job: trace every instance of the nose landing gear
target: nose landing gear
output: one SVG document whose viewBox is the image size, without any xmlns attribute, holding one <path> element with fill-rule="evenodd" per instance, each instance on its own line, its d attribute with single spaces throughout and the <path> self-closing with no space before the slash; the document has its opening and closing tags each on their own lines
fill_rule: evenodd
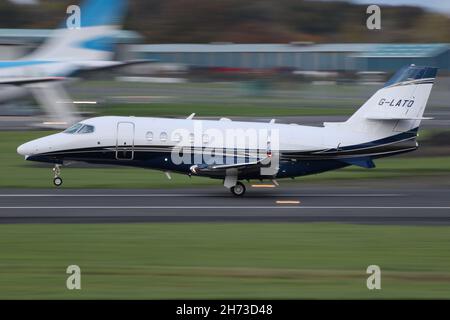
<svg viewBox="0 0 450 320">
<path fill-rule="evenodd" d="M 53 182 L 56 187 L 60 187 L 62 185 L 63 181 L 61 177 L 60 178 L 61 170 L 61 166 L 57 164 L 56 164 L 52 170 L 53 171 L 54 177 Z"/>
</svg>

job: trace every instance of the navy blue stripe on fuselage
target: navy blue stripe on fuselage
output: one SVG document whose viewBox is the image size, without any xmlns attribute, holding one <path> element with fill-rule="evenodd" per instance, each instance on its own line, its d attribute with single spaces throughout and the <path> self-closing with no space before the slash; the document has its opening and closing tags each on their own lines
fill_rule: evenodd
<svg viewBox="0 0 450 320">
<path fill-rule="evenodd" d="M 356 145 L 348 146 L 340 148 L 339 149 L 340 151 L 351 150 L 360 149 L 364 149 L 398 142 L 406 140 L 417 137 L 417 133 L 419 128 L 418 127 L 408 131 L 397 134 L 398 135 L 391 136 L 373 141 Z"/>
</svg>

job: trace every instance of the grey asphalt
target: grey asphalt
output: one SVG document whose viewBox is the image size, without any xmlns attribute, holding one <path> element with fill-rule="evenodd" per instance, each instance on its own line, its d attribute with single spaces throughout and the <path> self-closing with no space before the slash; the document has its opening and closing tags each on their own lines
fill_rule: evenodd
<svg viewBox="0 0 450 320">
<path fill-rule="evenodd" d="M 226 190 L 218 186 L 200 189 L 134 190 L 127 189 L 101 190 L 61 189 L 37 190 L 0 190 L 0 223 L 84 223 L 163 222 L 330 222 L 376 224 L 450 225 L 450 187 L 412 186 L 407 183 L 389 188 L 382 186 L 320 186 L 294 185 L 267 189 L 253 188 L 249 187 L 245 196 L 240 198 L 234 197 Z"/>
</svg>

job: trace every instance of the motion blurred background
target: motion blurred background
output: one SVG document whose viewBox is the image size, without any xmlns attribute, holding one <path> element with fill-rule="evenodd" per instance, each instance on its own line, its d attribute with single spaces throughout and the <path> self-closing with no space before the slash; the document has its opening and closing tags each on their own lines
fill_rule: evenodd
<svg viewBox="0 0 450 320">
<path fill-rule="evenodd" d="M 78 104 L 77 112 L 83 117 L 105 114 L 145 116 L 185 116 L 195 111 L 199 117 L 232 116 L 279 117 L 281 121 L 319 124 L 324 121 L 341 120 L 353 112 L 395 71 L 408 64 L 439 66 L 439 76 L 427 110 L 428 116 L 437 116 L 437 121 L 425 123 L 425 127 L 445 127 L 450 116 L 446 113 L 450 84 L 448 77 L 450 70 L 450 10 L 443 2 L 431 1 L 419 8 L 417 1 L 390 1 L 388 6 L 381 1 L 382 30 L 368 30 L 366 26 L 367 13 L 365 1 L 239 1 L 235 0 L 219 1 L 194 0 L 142 1 L 131 1 L 123 30 L 117 33 L 115 52 L 115 59 L 120 61 L 151 60 L 151 63 L 111 71 L 87 73 L 65 86 L 70 98 Z M 54 28 L 67 18 L 66 9 L 70 1 L 17 1 L 3 1 L 0 5 L 0 61 L 18 59 L 31 52 L 50 37 Z M 0 98 L 0 129 L 22 129 L 49 119 L 32 96 L 25 99 Z"/>
<path fill-rule="evenodd" d="M 138 65 L 77 75 L 64 82 L 65 97 L 78 118 L 106 115 L 185 117 L 195 112 L 198 118 L 217 119 L 221 117 L 253 121 L 292 123 L 321 126 L 322 122 L 343 121 L 357 109 L 399 68 L 411 64 L 440 67 L 425 115 L 435 119 L 423 121 L 419 140 L 422 147 L 415 153 L 377 161 L 377 169 L 369 170 L 354 167 L 301 179 L 287 185 L 306 184 L 319 189 L 326 186 L 350 186 L 370 191 L 370 186 L 404 189 L 411 185 L 447 191 L 450 186 L 450 4 L 444 1 L 369 1 L 381 7 L 381 30 L 369 30 L 366 26 L 368 1 L 246 0 L 132 0 L 123 27 L 115 39 L 114 59 L 118 61 L 140 61 Z M 383 261 L 395 289 L 383 291 L 378 297 L 450 297 L 449 228 L 445 227 L 326 225 L 205 224 L 179 225 L 147 225 L 113 225 L 61 226 L 62 232 L 55 232 L 55 226 L 42 225 L 26 226 L 0 225 L 0 242 L 4 273 L 10 280 L 0 279 L 0 297 L 57 298 L 78 296 L 61 290 L 55 282 L 65 275 L 53 276 L 53 272 L 70 260 L 79 260 L 89 267 L 94 289 L 81 297 L 194 298 L 240 297 L 315 298 L 371 297 L 364 286 L 365 266 Z M 53 132 L 54 117 L 32 96 L 3 99 L 0 85 L 0 189 L 51 188 L 50 167 L 26 162 L 14 151 L 22 142 Z M 52 30 L 67 18 L 66 7 L 74 1 L 5 0 L 0 2 L 0 61 L 21 59 L 51 37 Z M 64 171 L 66 188 L 184 188 L 221 184 L 206 179 L 175 176 L 169 182 L 162 173 L 137 169 L 76 167 Z M 183 261 L 168 256 L 170 252 L 183 256 Z M 36 280 L 31 270 L 38 270 L 42 277 Z M 28 242 L 16 236 L 23 232 Z M 110 242 L 114 250 L 101 245 Z M 92 250 L 84 249 L 92 243 L 96 244 Z M 237 241 L 230 244 L 229 233 Z M 108 285 L 118 279 L 116 288 Z"/>
<path fill-rule="evenodd" d="M 444 3 L 432 0 L 420 8 L 415 1 L 390 1 L 388 6 L 381 1 L 382 30 L 368 30 L 366 26 L 366 1 L 244 1 L 231 0 L 223 1 L 190 0 L 146 1 L 133 0 L 124 23 L 124 30 L 117 34 L 115 60 L 149 59 L 154 62 L 111 72 L 97 72 L 85 75 L 76 82 L 66 86 L 71 98 L 78 103 L 83 116 L 102 114 L 165 116 L 184 116 L 194 111 L 200 116 L 347 116 L 354 110 L 396 70 L 411 63 L 438 66 L 440 78 L 433 91 L 428 115 L 443 115 L 449 97 L 450 47 L 450 11 Z M 15 60 L 31 52 L 51 36 L 53 29 L 67 17 L 66 10 L 71 1 L 17 1 L 3 1 L 0 5 L 0 60 Z M 5 102 L 0 109 L 1 116 L 35 116 L 30 121 L 39 120 L 42 111 L 32 99 Z M 24 119 L 2 118 L 1 128 L 23 128 Z M 301 122 L 316 122 L 312 117 L 304 117 Z"/>
</svg>

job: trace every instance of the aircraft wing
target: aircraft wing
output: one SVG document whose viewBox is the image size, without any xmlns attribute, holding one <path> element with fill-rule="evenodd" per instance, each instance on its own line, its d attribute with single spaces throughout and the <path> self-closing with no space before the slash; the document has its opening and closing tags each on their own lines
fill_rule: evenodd
<svg viewBox="0 0 450 320">
<path fill-rule="evenodd" d="M 243 172 L 257 170 L 270 164 L 271 158 L 267 156 L 266 158 L 254 161 L 233 164 L 215 165 L 196 165 L 191 167 L 191 171 L 195 174 L 208 176 L 213 175 L 222 174 L 229 170 L 236 170 L 240 172 Z"/>
<path fill-rule="evenodd" d="M 260 167 L 269 163 L 271 158 L 267 157 L 265 158 L 260 160 L 244 163 L 231 164 L 221 165 L 215 165 L 209 166 L 210 169 L 215 170 L 238 169 L 242 169 L 256 167 Z"/>
<path fill-rule="evenodd" d="M 0 85 L 12 85 L 21 86 L 31 84 L 50 82 L 62 81 L 66 79 L 67 78 L 61 77 L 24 77 L 22 78 L 0 78 Z"/>
</svg>

